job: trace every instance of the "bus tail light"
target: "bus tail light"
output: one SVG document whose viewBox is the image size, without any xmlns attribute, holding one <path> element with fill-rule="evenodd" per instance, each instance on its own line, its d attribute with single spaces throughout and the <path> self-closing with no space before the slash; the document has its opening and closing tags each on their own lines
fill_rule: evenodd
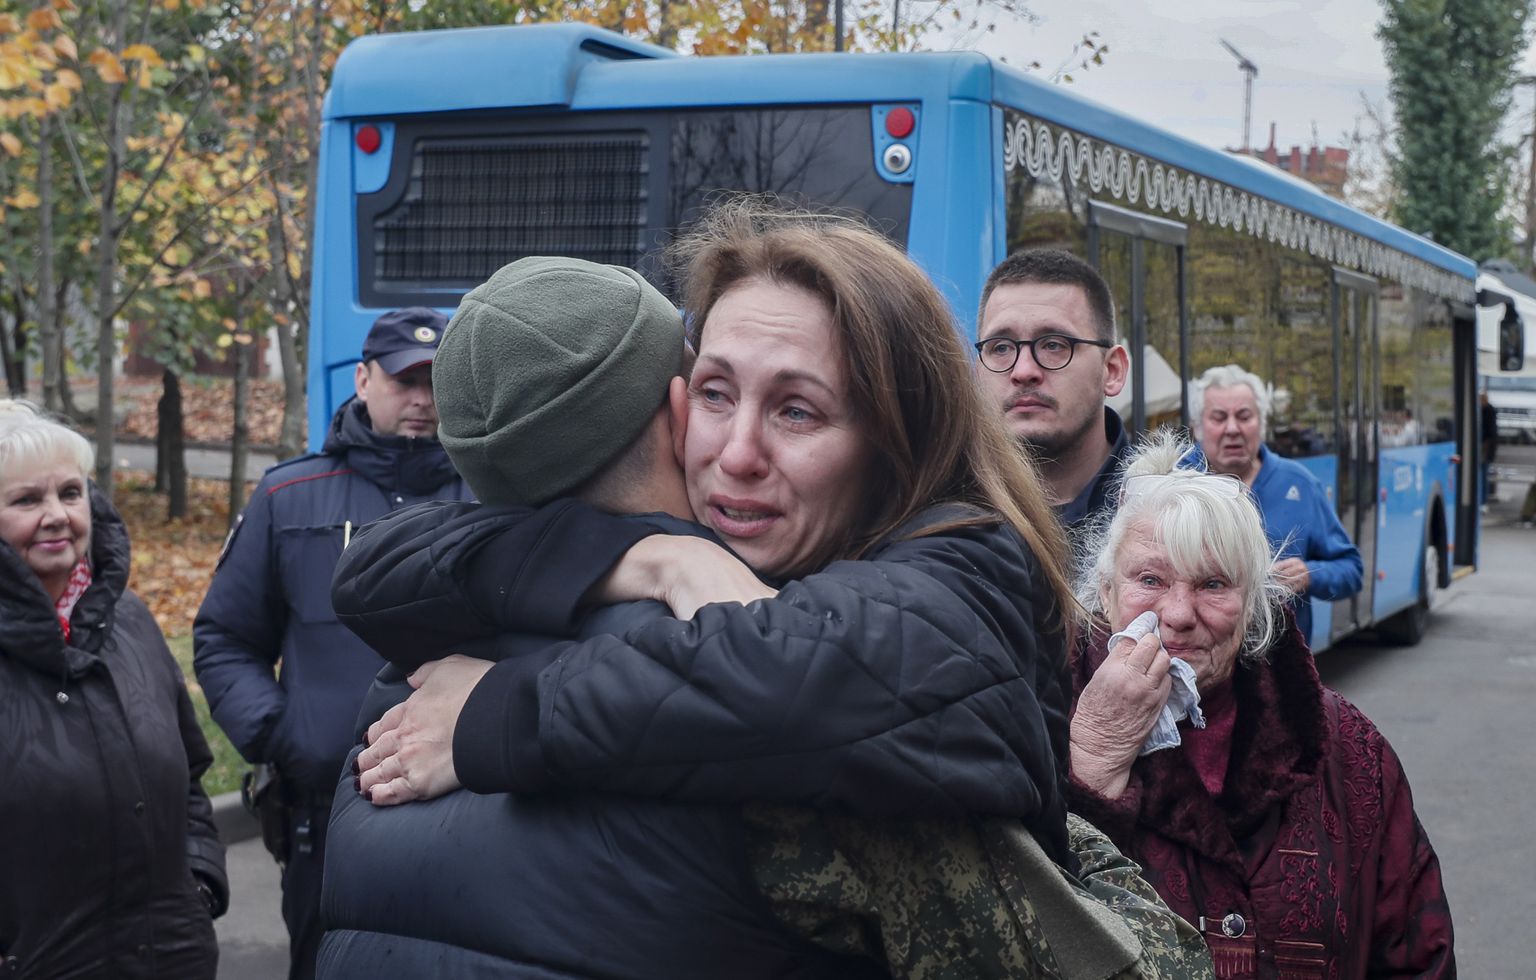
<svg viewBox="0 0 1536 980">
<path fill-rule="evenodd" d="M 394 145 L 394 123 L 386 121 L 353 123 L 351 160 L 353 175 L 353 192 L 359 195 L 376 193 L 386 185 L 391 169 Z"/>
<path fill-rule="evenodd" d="M 920 122 L 918 104 L 873 105 L 871 116 L 875 169 L 883 179 L 892 183 L 913 183 Z"/>
<path fill-rule="evenodd" d="M 383 142 L 382 135 L 377 127 L 372 125 L 364 125 L 357 128 L 355 135 L 355 141 L 357 148 L 366 154 L 372 155 L 378 151 Z"/>
<path fill-rule="evenodd" d="M 898 106 L 890 111 L 886 116 L 885 123 L 886 132 L 895 139 L 904 139 L 912 133 L 916 125 L 916 120 L 912 111 L 904 106 Z"/>
</svg>

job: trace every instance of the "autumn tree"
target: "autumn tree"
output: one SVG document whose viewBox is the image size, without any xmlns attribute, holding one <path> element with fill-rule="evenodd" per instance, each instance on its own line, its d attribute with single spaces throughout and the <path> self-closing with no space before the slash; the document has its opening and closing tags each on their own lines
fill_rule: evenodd
<svg viewBox="0 0 1536 980">
<path fill-rule="evenodd" d="M 5 126 L 0 132 L 0 187 L 4 188 L 3 240 L 0 263 L 13 328 L 0 345 L 11 394 L 25 393 L 25 359 L 35 327 L 43 359 L 43 401 L 53 411 L 72 408 L 64 380 L 64 299 L 76 291 L 87 269 L 81 251 L 72 247 L 58 248 L 59 241 L 73 247 L 86 234 L 81 209 L 68 206 L 78 199 L 84 174 L 61 149 L 60 137 L 80 107 L 81 75 L 74 69 L 79 55 L 73 38 L 64 30 L 59 11 L 73 9 L 67 2 L 28 10 L 0 13 L 0 104 Z"/>
<path fill-rule="evenodd" d="M 1342 198 L 1351 206 L 1385 219 L 1390 219 L 1396 209 L 1400 193 L 1394 181 L 1396 133 L 1386 107 L 1373 102 L 1361 92 L 1358 112 L 1351 128 L 1344 136 L 1344 144 L 1349 153 L 1349 166 L 1342 189 Z"/>
<path fill-rule="evenodd" d="M 186 228 L 164 236 L 152 193 L 185 148 L 188 122 L 207 101 L 207 74 L 190 51 L 198 37 L 217 25 L 204 0 L 169 0 L 132 4 L 119 0 L 77 4 L 70 0 L 54 0 L 28 14 L 24 24 L 2 23 L 0 34 L 15 27 L 15 46 L 0 51 L 0 85 L 16 93 L 6 101 L 7 130 L 0 138 L 12 172 L 31 176 L 28 192 L 11 194 L 11 207 L 36 211 L 38 321 L 43 340 L 45 403 L 63 395 L 61 346 L 55 343 L 62 297 L 70 294 L 54 277 L 70 251 L 89 260 L 89 272 L 80 276 L 77 293 L 93 310 L 97 375 L 97 482 L 110 493 L 114 458 L 114 365 L 119 318 L 150 277 L 155 260 Z M 57 242 L 54 231 L 62 225 L 71 230 L 71 241 Z M 36 140 L 20 140 L 17 130 Z"/>
<path fill-rule="evenodd" d="M 263 327 L 272 321 L 260 308 L 251 310 L 250 298 L 268 273 L 267 218 L 273 206 L 263 178 L 263 162 L 243 120 L 233 119 L 225 132 L 185 139 L 182 151 L 166 173 L 149 188 L 144 216 L 156 215 L 145 236 L 149 246 L 125 254 L 127 278 L 133 283 L 148 279 L 130 307 L 136 319 L 156 328 L 144 333 L 144 351 L 164 367 L 157 442 L 157 485 L 169 492 L 170 517 L 184 516 L 187 500 L 180 384 L 200 355 L 244 356 L 236 362 L 237 373 L 248 370 L 252 323 Z M 237 397 L 232 408 L 237 439 L 243 431 L 243 399 Z M 188 122 L 172 117 L 164 120 L 166 133 L 180 131 Z M 243 464 L 232 484 L 243 489 Z"/>
</svg>

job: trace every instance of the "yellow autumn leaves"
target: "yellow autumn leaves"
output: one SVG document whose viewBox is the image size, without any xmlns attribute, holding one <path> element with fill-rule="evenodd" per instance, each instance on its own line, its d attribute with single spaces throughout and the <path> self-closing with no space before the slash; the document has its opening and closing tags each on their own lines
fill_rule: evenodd
<svg viewBox="0 0 1536 980">
<path fill-rule="evenodd" d="M 155 84 L 155 69 L 165 68 L 165 60 L 150 44 L 131 44 L 118 53 L 103 47 L 94 49 L 82 60 L 75 40 L 67 34 L 60 12 L 74 11 L 72 0 L 56 0 L 50 5 L 33 10 L 21 21 L 13 14 L 0 14 L 0 94 L 0 119 L 38 118 L 68 108 L 84 87 L 79 69 L 91 69 L 108 85 L 132 84 L 146 90 Z M 0 147 L 12 156 L 18 155 L 14 138 L 10 141 L 0 140 Z"/>
<path fill-rule="evenodd" d="M 128 71 L 132 70 L 132 83 L 143 90 L 154 86 L 152 69 L 165 66 L 164 60 L 155 49 L 145 44 L 135 44 L 127 47 L 119 55 L 105 49 L 96 49 L 87 57 L 87 61 L 107 84 L 125 84 L 131 79 Z"/>
</svg>

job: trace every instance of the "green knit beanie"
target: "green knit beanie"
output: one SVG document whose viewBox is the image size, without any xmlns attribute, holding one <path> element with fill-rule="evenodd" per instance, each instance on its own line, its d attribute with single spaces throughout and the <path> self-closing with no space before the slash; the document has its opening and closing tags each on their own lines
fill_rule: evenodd
<svg viewBox="0 0 1536 980">
<path fill-rule="evenodd" d="M 679 372 L 683 343 L 681 315 L 666 298 L 633 270 L 562 257 L 529 257 L 506 265 L 465 296 L 447 327 L 431 369 L 441 442 L 460 474 L 481 502 L 499 505 L 536 505 L 569 492 L 597 474 L 640 434 L 665 397 L 670 380 Z"/>
</svg>

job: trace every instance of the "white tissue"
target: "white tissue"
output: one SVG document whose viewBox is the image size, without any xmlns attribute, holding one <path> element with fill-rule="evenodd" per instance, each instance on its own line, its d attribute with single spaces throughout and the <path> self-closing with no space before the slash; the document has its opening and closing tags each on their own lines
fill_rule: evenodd
<svg viewBox="0 0 1536 980">
<path fill-rule="evenodd" d="M 1181 738 L 1176 725 L 1187 717 L 1195 728 L 1205 728 L 1205 720 L 1199 706 L 1199 696 L 1195 684 L 1196 679 L 1194 669 L 1183 660 L 1175 658 L 1171 660 L 1172 687 L 1168 698 L 1138 754 L 1146 755 L 1152 752 L 1181 745 Z M 1137 617 L 1123 630 L 1112 635 L 1106 648 L 1111 650 L 1120 639 L 1130 639 L 1134 644 L 1150 633 L 1160 637 L 1158 618 L 1154 611 L 1148 610 Z"/>
</svg>

